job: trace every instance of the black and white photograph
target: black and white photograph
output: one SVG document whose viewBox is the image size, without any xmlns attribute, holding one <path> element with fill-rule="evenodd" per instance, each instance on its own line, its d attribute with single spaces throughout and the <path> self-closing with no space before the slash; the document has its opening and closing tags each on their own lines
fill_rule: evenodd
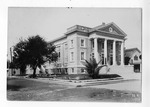
<svg viewBox="0 0 150 107">
<path fill-rule="evenodd" d="M 88 7 L 8 7 L 8 28 L 7 51 L 7 101 L 27 101 L 72 102 L 104 102 L 142 103 L 142 29 L 142 8 L 110 8 Z"/>
</svg>

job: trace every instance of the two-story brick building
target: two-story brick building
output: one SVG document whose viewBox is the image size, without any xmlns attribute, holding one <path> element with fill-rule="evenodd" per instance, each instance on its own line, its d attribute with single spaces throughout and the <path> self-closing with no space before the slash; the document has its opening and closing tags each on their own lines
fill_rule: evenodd
<svg viewBox="0 0 150 107">
<path fill-rule="evenodd" d="M 93 28 L 77 25 L 71 27 L 67 29 L 67 32 L 62 36 L 52 41 L 49 42 L 52 43 L 56 46 L 56 50 L 58 53 L 59 57 L 57 62 L 49 65 L 47 68 L 48 69 L 51 71 L 51 70 L 54 72 L 64 72 L 69 74 L 73 74 L 84 73 L 85 71 L 84 72 L 82 61 L 84 61 L 84 59 L 89 59 L 92 57 L 94 57 L 97 61 L 102 60 L 103 60 L 101 64 L 107 64 L 111 66 L 123 66 L 124 64 L 124 47 L 125 37 L 127 36 L 116 24 L 112 22 L 113 23 L 107 23 L 109 24 L 102 23 L 102 25 L 97 26 Z M 57 71 L 54 70 L 54 68 L 56 69 L 57 67 Z"/>
</svg>

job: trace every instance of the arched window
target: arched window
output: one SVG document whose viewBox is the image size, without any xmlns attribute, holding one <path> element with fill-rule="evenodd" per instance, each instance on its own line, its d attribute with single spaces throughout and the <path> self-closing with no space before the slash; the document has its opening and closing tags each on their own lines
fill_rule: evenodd
<svg viewBox="0 0 150 107">
<path fill-rule="evenodd" d="M 138 60 L 138 56 L 136 54 L 134 57 L 134 60 Z"/>
<path fill-rule="evenodd" d="M 109 31 L 109 32 L 113 32 L 113 30 L 110 26 Z"/>
<path fill-rule="evenodd" d="M 85 72 L 85 69 L 81 68 L 81 71 L 82 73 Z"/>
</svg>

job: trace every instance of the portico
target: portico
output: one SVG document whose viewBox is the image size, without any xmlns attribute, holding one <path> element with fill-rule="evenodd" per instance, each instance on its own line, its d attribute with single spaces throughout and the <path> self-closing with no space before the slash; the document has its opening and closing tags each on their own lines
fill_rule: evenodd
<svg viewBox="0 0 150 107">
<path fill-rule="evenodd" d="M 124 64 L 124 40 L 122 40 L 111 38 L 107 38 L 96 36 L 94 37 L 89 38 L 91 39 L 91 43 L 95 46 L 92 46 L 92 51 L 93 49 L 92 53 L 94 54 L 94 58 L 95 58 L 97 62 L 101 60 L 102 60 L 102 63 L 100 64 L 114 65 L 112 66 L 119 65 L 123 66 Z M 92 43 L 93 42 L 95 43 Z"/>
</svg>

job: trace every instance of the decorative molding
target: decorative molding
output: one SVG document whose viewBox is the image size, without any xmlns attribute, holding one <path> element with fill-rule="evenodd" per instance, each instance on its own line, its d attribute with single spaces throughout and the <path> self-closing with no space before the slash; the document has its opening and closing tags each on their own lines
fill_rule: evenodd
<svg viewBox="0 0 150 107">
<path fill-rule="evenodd" d="M 93 34 L 91 35 L 90 35 L 89 39 L 92 39 L 97 38 L 110 40 L 120 41 L 121 42 L 125 40 L 120 39 L 107 37 L 100 35 Z"/>
</svg>

